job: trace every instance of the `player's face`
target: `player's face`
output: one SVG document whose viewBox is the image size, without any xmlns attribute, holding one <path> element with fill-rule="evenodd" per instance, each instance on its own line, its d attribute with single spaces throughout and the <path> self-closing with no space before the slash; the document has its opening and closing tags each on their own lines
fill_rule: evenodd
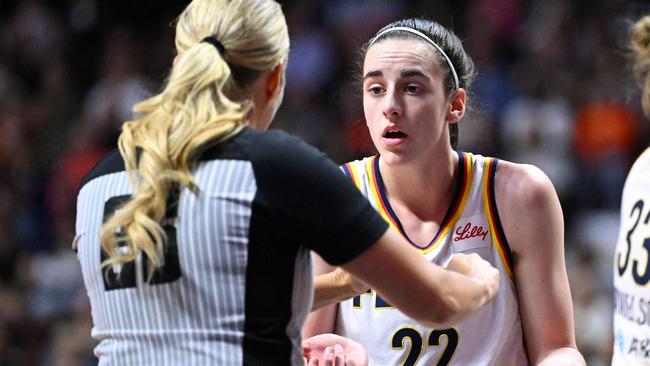
<svg viewBox="0 0 650 366">
<path fill-rule="evenodd" d="M 449 136 L 447 118 L 450 106 L 443 83 L 444 76 L 437 63 L 438 55 L 431 45 L 415 40 L 384 40 L 371 46 L 367 52 L 363 68 L 363 102 L 365 118 L 374 144 L 386 163 L 410 162 L 414 159 L 430 159 L 438 151 L 449 148 Z"/>
</svg>

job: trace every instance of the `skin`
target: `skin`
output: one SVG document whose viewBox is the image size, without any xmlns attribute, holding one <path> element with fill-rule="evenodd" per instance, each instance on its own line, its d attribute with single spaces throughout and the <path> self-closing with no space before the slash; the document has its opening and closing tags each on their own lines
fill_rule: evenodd
<svg viewBox="0 0 650 366">
<path fill-rule="evenodd" d="M 306 365 L 311 366 L 345 365 L 350 366 L 364 366 L 368 364 L 367 354 L 364 348 L 359 344 L 343 337 L 333 334 L 321 334 L 302 341 L 303 352 L 305 356 Z"/>
<path fill-rule="evenodd" d="M 265 73 L 254 82 L 249 88 L 254 107 L 249 120 L 249 127 L 260 131 L 264 131 L 268 129 L 283 99 L 284 93 L 284 64 L 280 63 L 270 71 Z"/>
<path fill-rule="evenodd" d="M 492 299 L 498 290 L 499 274 L 497 270 L 477 256 L 459 256 L 472 263 L 473 273 L 469 275 L 444 269 L 428 262 L 414 250 L 408 246 L 408 242 L 392 230 L 387 230 L 371 247 L 354 259 L 341 267 L 348 272 L 378 291 L 389 301 L 405 313 L 417 320 L 432 327 L 454 323 L 466 318 Z M 249 94 L 255 104 L 249 119 L 249 127 L 262 131 L 267 129 L 281 102 L 283 95 L 283 79 L 284 66 L 280 64 L 271 70 L 262 74 L 250 87 Z M 320 353 L 314 352 L 308 361 L 312 364 L 318 364 L 319 357 L 324 357 L 323 364 L 342 365 L 363 364 L 363 356 L 358 351 L 358 345 L 353 342 L 346 342 L 342 344 L 336 342 L 324 348 L 327 352 Z M 414 301 L 407 301 L 407 295 L 414 292 L 429 294 Z M 340 359 L 342 355 L 352 355 L 350 360 Z M 319 339 L 319 346 L 322 346 L 323 339 Z"/>
<path fill-rule="evenodd" d="M 437 231 L 450 202 L 457 177 L 458 157 L 449 144 L 449 124 L 458 122 L 464 116 L 466 95 L 462 88 L 449 94 L 443 86 L 443 74 L 438 65 L 429 61 L 438 59 L 437 51 L 423 41 L 390 39 L 377 42 L 369 48 L 364 63 L 363 101 L 366 120 L 371 137 L 381 157 L 379 165 L 388 198 L 409 237 L 416 245 L 426 245 Z M 495 178 L 495 195 L 503 228 L 514 255 L 513 269 L 517 284 L 519 305 L 529 360 L 533 365 L 584 365 L 585 361 L 576 348 L 574 331 L 572 301 L 565 267 L 563 218 L 559 201 L 551 182 L 543 172 L 532 166 L 500 161 Z M 333 331 L 336 317 L 336 305 L 329 305 L 311 314 L 303 330 L 303 337 Z M 323 273 L 331 271 L 332 267 L 316 257 L 316 272 Z M 387 130 L 403 132 L 396 138 L 390 138 Z M 460 271 L 469 271 L 467 266 L 459 265 Z"/>
</svg>

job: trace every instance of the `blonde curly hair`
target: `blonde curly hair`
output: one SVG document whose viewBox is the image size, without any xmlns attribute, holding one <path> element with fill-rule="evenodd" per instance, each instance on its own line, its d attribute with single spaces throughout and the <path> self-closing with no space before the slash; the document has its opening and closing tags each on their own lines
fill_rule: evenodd
<svg viewBox="0 0 650 366">
<path fill-rule="evenodd" d="M 190 169 L 191 158 L 207 143 L 228 138 L 247 124 L 246 118 L 253 105 L 247 97 L 246 88 L 264 72 L 272 69 L 288 58 L 289 42 L 286 22 L 279 4 L 271 0 L 194 0 L 186 7 L 177 20 L 175 45 L 179 55 L 162 92 L 135 105 L 133 109 L 138 118 L 124 123 L 118 144 L 133 191 L 132 197 L 105 222 L 101 230 L 101 246 L 108 256 L 101 267 L 124 264 L 134 260 L 144 251 L 149 262 L 148 279 L 161 266 L 167 237 L 160 223 L 167 211 L 167 200 L 171 190 L 177 187 L 196 188 Z M 206 37 L 213 37 L 223 45 L 223 52 L 212 44 L 201 41 Z"/>
</svg>

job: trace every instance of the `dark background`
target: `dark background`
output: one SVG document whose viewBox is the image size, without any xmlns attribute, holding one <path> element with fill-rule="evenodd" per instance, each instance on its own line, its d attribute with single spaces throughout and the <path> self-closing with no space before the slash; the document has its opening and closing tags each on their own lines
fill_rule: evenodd
<svg viewBox="0 0 650 366">
<path fill-rule="evenodd" d="M 384 24 L 403 17 L 426 16 L 456 31 L 477 64 L 478 74 L 470 99 L 471 111 L 460 123 L 460 149 L 539 166 L 552 178 L 565 212 L 567 265 L 574 299 L 577 340 L 590 365 L 608 365 L 612 346 L 612 254 L 618 231 L 620 193 L 628 167 L 650 140 L 648 123 L 642 115 L 627 56 L 626 44 L 630 24 L 650 9 L 646 1 L 600 0 L 466 0 L 460 1 L 310 0 L 282 2 L 292 41 L 285 100 L 273 126 L 294 133 L 320 148 L 338 163 L 373 153 L 363 121 L 359 88 L 354 82 L 359 46 Z M 90 312 L 78 264 L 70 246 L 74 231 L 75 196 L 81 176 L 114 144 L 122 122 L 130 118 L 131 104 L 159 90 L 174 56 L 172 22 L 184 7 L 185 1 L 121 1 L 75 0 L 63 1 L 0 1 L 0 365 L 93 365 Z"/>
</svg>

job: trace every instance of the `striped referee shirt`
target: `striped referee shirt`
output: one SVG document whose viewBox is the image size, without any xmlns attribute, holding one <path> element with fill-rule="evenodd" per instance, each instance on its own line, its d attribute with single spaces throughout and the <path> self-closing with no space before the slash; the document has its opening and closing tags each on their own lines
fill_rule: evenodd
<svg viewBox="0 0 650 366">
<path fill-rule="evenodd" d="M 278 131 L 262 132 L 245 129 L 226 142 L 208 147 L 197 160 L 192 172 L 199 190 L 182 189 L 170 198 L 166 217 L 161 224 L 169 238 L 164 255 L 164 265 L 147 281 L 147 260 L 142 253 L 135 262 L 101 269 L 100 264 L 106 257 L 100 247 L 99 234 L 103 222 L 130 197 L 132 192 L 120 153 L 115 150 L 97 164 L 85 178 L 78 194 L 76 228 L 79 261 L 91 305 L 93 322 L 92 336 L 100 341 L 94 352 L 102 365 L 302 365 L 300 331 L 312 301 L 312 275 L 309 251 L 313 250 L 334 265 L 345 263 L 362 253 L 386 231 L 387 225 L 336 166 L 321 153 L 295 138 Z"/>
</svg>

